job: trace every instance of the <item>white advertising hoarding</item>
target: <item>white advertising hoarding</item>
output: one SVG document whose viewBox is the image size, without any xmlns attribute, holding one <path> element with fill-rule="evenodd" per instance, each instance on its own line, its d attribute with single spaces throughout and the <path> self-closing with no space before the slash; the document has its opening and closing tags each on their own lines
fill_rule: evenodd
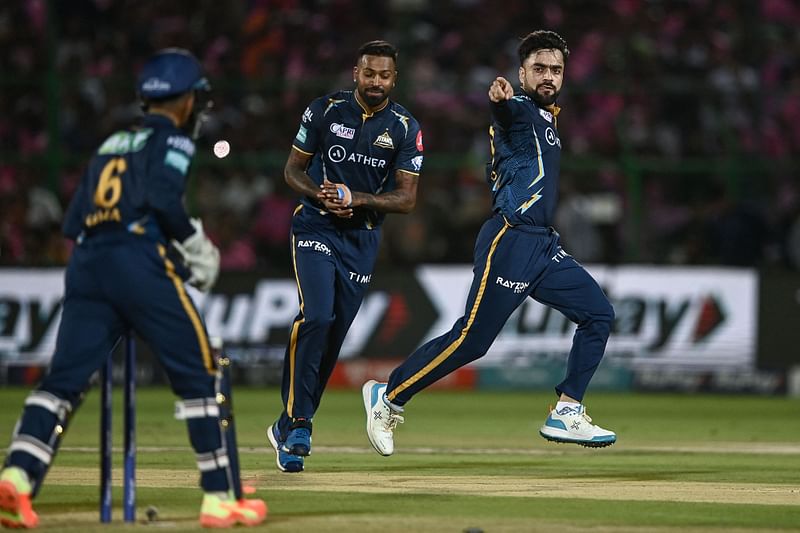
<svg viewBox="0 0 800 533">
<path fill-rule="evenodd" d="M 617 267 L 588 266 L 613 303 L 616 317 L 606 357 L 635 367 L 684 367 L 713 370 L 754 367 L 756 355 L 758 292 L 758 278 L 754 270 L 721 268 Z M 63 269 L 0 269 L 0 357 L 7 363 L 47 363 L 54 349 L 63 292 Z M 212 335 L 218 335 L 231 344 L 270 345 L 282 353 L 278 332 L 287 331 L 298 311 L 294 280 L 287 279 L 260 279 L 240 293 L 203 295 L 191 290 Z M 433 319 L 423 321 L 417 329 L 420 343 L 448 331 L 463 312 L 472 274 L 471 265 L 421 266 L 395 288 L 369 291 L 344 344 L 341 358 L 362 356 L 369 341 L 390 318 L 388 311 L 392 295 L 409 289 L 409 284 L 418 284 L 433 311 Z M 570 349 L 575 326 L 559 313 L 529 298 L 517 309 L 479 365 L 491 365 L 519 358 L 548 356 L 563 357 Z"/>
</svg>

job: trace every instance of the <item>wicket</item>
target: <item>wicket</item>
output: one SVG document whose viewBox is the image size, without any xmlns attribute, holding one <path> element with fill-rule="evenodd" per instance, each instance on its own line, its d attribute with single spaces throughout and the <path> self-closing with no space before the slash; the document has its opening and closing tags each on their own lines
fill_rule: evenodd
<svg viewBox="0 0 800 533">
<path fill-rule="evenodd" d="M 136 522 L 136 481 L 135 477 L 136 459 L 136 422 L 135 418 L 136 368 L 135 340 L 131 333 L 124 337 L 125 348 L 124 353 L 124 447 L 123 478 L 123 516 L 125 522 Z M 100 521 L 104 523 L 110 522 L 112 517 L 112 396 L 113 366 L 112 355 L 109 356 L 101 371 L 100 451 L 101 457 L 100 502 Z"/>
</svg>

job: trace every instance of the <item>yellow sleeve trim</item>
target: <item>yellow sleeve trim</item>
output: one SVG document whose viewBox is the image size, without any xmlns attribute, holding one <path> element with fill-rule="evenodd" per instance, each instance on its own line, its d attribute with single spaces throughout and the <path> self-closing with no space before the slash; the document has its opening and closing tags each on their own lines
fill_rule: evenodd
<svg viewBox="0 0 800 533">
<path fill-rule="evenodd" d="M 292 145 L 292 147 L 293 149 L 306 155 L 312 155 L 315 153 L 311 152 L 308 152 L 301 149 L 294 145 Z"/>
</svg>

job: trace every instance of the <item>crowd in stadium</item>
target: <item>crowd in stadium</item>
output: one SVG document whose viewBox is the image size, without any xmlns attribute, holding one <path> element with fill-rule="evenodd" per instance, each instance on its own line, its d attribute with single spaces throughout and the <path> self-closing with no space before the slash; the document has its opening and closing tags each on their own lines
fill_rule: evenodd
<svg viewBox="0 0 800 533">
<path fill-rule="evenodd" d="M 426 156 L 415 213 L 387 218 L 381 261 L 405 266 L 425 262 L 470 262 L 475 235 L 491 204 L 483 173 L 489 155 L 487 88 L 497 74 L 516 81 L 517 39 L 535 28 L 554 29 L 566 38 L 571 50 L 558 125 L 564 148 L 560 210 L 557 225 L 567 250 L 586 263 L 710 264 L 800 267 L 800 32 L 800 6 L 790 0 L 731 1 L 687 0 L 676 2 L 649 0 L 507 2 L 395 0 L 382 3 L 286 0 L 141 2 L 28 0 L 0 5 L 0 265 L 48 266 L 65 264 L 70 248 L 58 232 L 62 214 L 89 154 L 106 135 L 129 122 L 139 113 L 133 82 L 137 67 L 156 49 L 177 44 L 196 52 L 214 85 L 215 116 L 193 172 L 190 202 L 221 249 L 223 270 L 285 270 L 288 264 L 289 219 L 296 199 L 283 182 L 282 169 L 305 105 L 316 96 L 352 86 L 351 71 L 359 44 L 374 38 L 388 39 L 400 48 L 398 88 L 392 97 L 412 111 L 423 127 Z M 231 143 L 233 153 L 224 160 L 214 160 L 209 146 L 222 137 Z"/>
</svg>

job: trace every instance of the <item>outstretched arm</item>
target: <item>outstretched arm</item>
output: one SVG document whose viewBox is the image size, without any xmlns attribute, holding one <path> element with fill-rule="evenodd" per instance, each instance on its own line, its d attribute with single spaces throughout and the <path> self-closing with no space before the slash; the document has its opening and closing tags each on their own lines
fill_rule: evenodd
<svg viewBox="0 0 800 533">
<path fill-rule="evenodd" d="M 492 104 L 492 114 L 494 119 L 501 127 L 506 128 L 510 126 L 512 122 L 512 114 L 507 102 L 513 97 L 514 93 L 513 88 L 509 81 L 502 77 L 497 77 L 492 83 L 489 89 L 488 94 L 490 100 Z"/>
</svg>

